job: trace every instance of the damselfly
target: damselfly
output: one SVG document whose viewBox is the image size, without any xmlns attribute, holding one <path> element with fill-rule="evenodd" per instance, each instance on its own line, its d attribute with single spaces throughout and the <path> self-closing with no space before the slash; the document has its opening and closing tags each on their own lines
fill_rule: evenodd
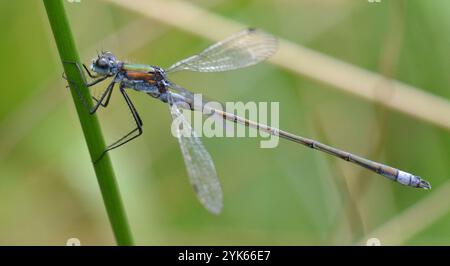
<svg viewBox="0 0 450 266">
<path fill-rule="evenodd" d="M 111 52 L 103 52 L 93 59 L 90 69 L 83 64 L 84 71 L 94 80 L 89 82 L 84 78 L 85 85 L 89 87 L 111 78 L 110 82 L 100 97 L 94 98 L 94 103 L 91 109 L 82 96 L 76 83 L 69 80 L 70 87 L 75 88 L 91 114 L 95 113 L 100 106 L 107 107 L 115 85 L 119 84 L 119 89 L 133 116 L 136 127 L 130 132 L 107 147 L 104 153 L 126 143 L 142 134 L 142 121 L 136 109 L 127 93 L 127 89 L 133 89 L 147 94 L 167 104 L 173 119 L 181 119 L 182 123 L 177 128 L 177 136 L 187 170 L 190 182 L 199 200 L 206 209 L 217 214 L 221 212 L 223 197 L 220 182 L 210 155 L 203 145 L 198 136 L 179 109 L 183 108 L 216 115 L 225 120 L 251 127 L 299 144 L 315 149 L 356 164 L 399 183 L 408 186 L 427 189 L 431 188 L 429 183 L 417 176 L 383 164 L 372 161 L 321 143 L 311 139 L 299 136 L 219 110 L 212 108 L 205 104 L 198 106 L 193 105 L 193 93 L 186 89 L 175 84 L 168 79 L 167 75 L 179 71 L 216 72 L 232 70 L 242 68 L 256 64 L 266 59 L 275 53 L 278 45 L 275 37 L 262 31 L 253 29 L 247 29 L 207 48 L 200 53 L 182 60 L 165 69 L 157 66 L 135 64 L 119 61 Z M 83 69 L 77 62 L 63 62 L 75 65 L 84 77 Z M 189 129 L 190 135 L 181 134 L 183 127 Z"/>
</svg>

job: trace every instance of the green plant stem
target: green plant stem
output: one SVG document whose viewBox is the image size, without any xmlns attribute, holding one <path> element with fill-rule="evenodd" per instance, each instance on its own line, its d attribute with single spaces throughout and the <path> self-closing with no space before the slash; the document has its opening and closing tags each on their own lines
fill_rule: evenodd
<svg viewBox="0 0 450 266">
<path fill-rule="evenodd" d="M 101 160 L 93 164 L 104 202 L 114 234 L 118 245 L 132 245 L 133 241 L 126 217 L 124 208 L 122 203 L 109 156 L 106 154 Z M 62 0 L 43 0 L 56 43 L 62 63 L 63 61 L 79 62 L 79 56 L 77 52 Z M 105 144 L 96 115 L 90 115 L 83 104 L 74 88 L 72 86 L 71 91 L 72 96 L 79 118 L 92 161 L 94 161 L 98 158 L 105 148 Z M 82 95 L 85 99 L 91 99 L 89 89 L 83 85 L 83 79 L 77 68 L 73 65 L 63 63 L 64 70 L 68 79 L 77 83 Z M 92 105 L 90 100 L 88 105 Z"/>
</svg>

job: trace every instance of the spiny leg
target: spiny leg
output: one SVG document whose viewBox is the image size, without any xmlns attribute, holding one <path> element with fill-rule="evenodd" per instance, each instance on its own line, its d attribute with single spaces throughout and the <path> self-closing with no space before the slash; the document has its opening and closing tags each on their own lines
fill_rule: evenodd
<svg viewBox="0 0 450 266">
<path fill-rule="evenodd" d="M 113 79 L 106 89 L 102 94 L 100 98 L 92 108 L 90 107 L 85 98 L 82 94 L 80 89 L 79 88 L 77 83 L 70 80 L 66 80 L 75 88 L 75 92 L 76 91 L 78 96 L 87 110 L 88 110 L 89 114 L 94 114 L 97 110 L 100 105 L 105 106 L 107 105 L 102 105 L 103 100 L 106 98 L 108 103 L 113 90 L 115 84 L 115 80 Z"/>
<path fill-rule="evenodd" d="M 68 64 L 75 65 L 81 76 L 83 80 L 83 84 L 88 87 L 90 87 L 98 83 L 103 81 L 109 77 L 107 76 L 103 76 L 99 78 L 95 79 L 96 77 L 93 75 L 92 74 L 87 67 L 83 64 L 84 72 L 79 63 L 74 61 L 72 61 L 64 60 L 63 62 L 64 64 Z M 87 81 L 85 75 L 85 72 L 87 73 L 89 77 L 90 77 L 95 80 L 89 82 Z M 67 80 L 68 80 L 64 72 L 63 74 L 63 78 Z"/>
<path fill-rule="evenodd" d="M 89 111 L 90 114 L 92 114 L 96 112 L 99 106 L 101 106 L 106 107 L 109 102 L 115 83 L 115 80 L 113 79 L 106 89 L 102 94 L 98 101 L 96 101 L 96 103 Z M 102 103 L 105 98 L 106 98 L 106 100 L 105 104 L 102 104 Z"/>
<path fill-rule="evenodd" d="M 117 140 L 107 147 L 106 148 L 99 157 L 94 163 L 96 163 L 109 151 L 119 147 L 136 138 L 142 134 L 142 126 L 143 124 L 141 119 L 137 111 L 128 95 L 125 90 L 124 86 L 120 84 L 120 90 L 133 116 L 134 120 L 136 124 L 136 127 L 124 136 Z"/>
<path fill-rule="evenodd" d="M 111 89 L 110 91 L 109 89 L 108 95 L 107 95 L 105 100 L 104 103 L 102 99 L 102 101 L 100 101 L 100 105 L 103 107 L 107 107 L 107 106 L 109 103 L 112 93 L 113 89 Z M 94 97 L 93 97 L 95 101 L 96 100 L 98 103 L 99 101 Z M 113 80 L 114 82 L 115 80 L 115 76 Z"/>
<path fill-rule="evenodd" d="M 108 90 L 108 88 L 104 91 L 108 93 L 107 94 L 105 98 L 105 93 L 102 93 L 100 99 L 95 98 L 97 97 L 91 96 L 92 98 L 93 99 L 103 107 L 107 107 L 109 103 L 112 93 L 113 89 Z M 116 76 L 114 76 L 112 82 L 111 82 L 112 84 L 115 83 Z"/>
<path fill-rule="evenodd" d="M 75 65 L 81 76 L 83 81 L 83 85 L 87 87 L 90 87 L 99 83 L 110 77 L 108 76 L 103 76 L 97 79 L 95 79 L 96 77 L 91 73 L 87 67 L 83 63 L 84 72 L 78 62 L 64 60 L 63 63 L 68 64 Z M 104 92 L 100 98 L 103 99 L 100 101 L 95 97 L 91 96 L 97 103 L 99 102 L 102 107 L 106 107 L 108 105 L 110 97 L 111 97 L 112 89 L 108 90 L 109 86 L 108 87 L 106 91 L 105 89 L 105 93 L 107 90 L 108 92 L 105 103 L 103 103 L 104 96 Z M 70 84 L 75 85 L 73 86 L 77 91 L 78 96 L 81 97 L 82 101 L 86 107 L 87 105 L 87 101 L 82 96 L 82 94 L 78 86 L 77 86 L 75 81 L 69 80 L 66 76 L 64 72 L 63 73 L 62 77 L 67 80 Z M 87 73 L 89 77 L 93 78 L 94 80 L 90 82 L 87 81 L 85 76 L 85 72 Z M 86 108 L 91 112 L 90 107 Z M 97 110 L 98 106 L 94 109 Z"/>
</svg>

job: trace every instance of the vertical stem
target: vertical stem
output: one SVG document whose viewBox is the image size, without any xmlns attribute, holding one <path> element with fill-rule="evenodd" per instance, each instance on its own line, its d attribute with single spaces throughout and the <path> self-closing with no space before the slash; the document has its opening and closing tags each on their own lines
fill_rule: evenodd
<svg viewBox="0 0 450 266">
<path fill-rule="evenodd" d="M 103 158 L 93 165 L 100 188 L 107 213 L 118 245 L 132 245 L 133 241 L 126 217 L 124 208 L 122 203 L 109 156 L 106 154 Z M 72 35 L 62 0 L 43 0 L 56 43 L 61 60 L 66 61 L 79 62 L 79 57 Z M 98 158 L 105 148 L 105 144 L 96 115 L 90 115 L 83 104 L 74 88 L 71 88 L 72 97 L 75 105 L 92 161 Z M 77 83 L 82 95 L 86 99 L 91 99 L 89 89 L 83 85 L 81 73 L 77 70 L 75 66 L 63 63 L 64 70 L 68 79 Z M 87 104 L 92 105 L 90 100 Z"/>
</svg>

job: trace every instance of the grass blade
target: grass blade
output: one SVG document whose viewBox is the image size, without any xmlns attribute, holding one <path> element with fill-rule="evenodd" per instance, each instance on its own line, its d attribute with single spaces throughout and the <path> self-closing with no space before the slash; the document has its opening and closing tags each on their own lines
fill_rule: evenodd
<svg viewBox="0 0 450 266">
<path fill-rule="evenodd" d="M 118 245 L 132 245 L 133 241 L 126 217 L 124 208 L 122 203 L 109 156 L 106 154 L 102 159 L 95 164 L 93 164 L 104 202 L 114 234 Z M 62 0 L 43 0 L 59 53 L 60 57 L 62 61 L 68 61 L 79 62 L 79 56 L 77 52 L 63 4 Z M 92 161 L 96 160 L 105 148 L 105 144 L 96 115 L 90 115 L 83 104 L 74 88 L 71 88 L 72 97 L 75 105 L 82 128 Z M 76 68 L 67 64 L 63 65 L 67 78 L 78 83 L 84 98 L 89 99 L 91 98 L 88 88 L 82 85 L 82 77 Z M 89 105 L 93 104 L 89 101 Z"/>
</svg>

